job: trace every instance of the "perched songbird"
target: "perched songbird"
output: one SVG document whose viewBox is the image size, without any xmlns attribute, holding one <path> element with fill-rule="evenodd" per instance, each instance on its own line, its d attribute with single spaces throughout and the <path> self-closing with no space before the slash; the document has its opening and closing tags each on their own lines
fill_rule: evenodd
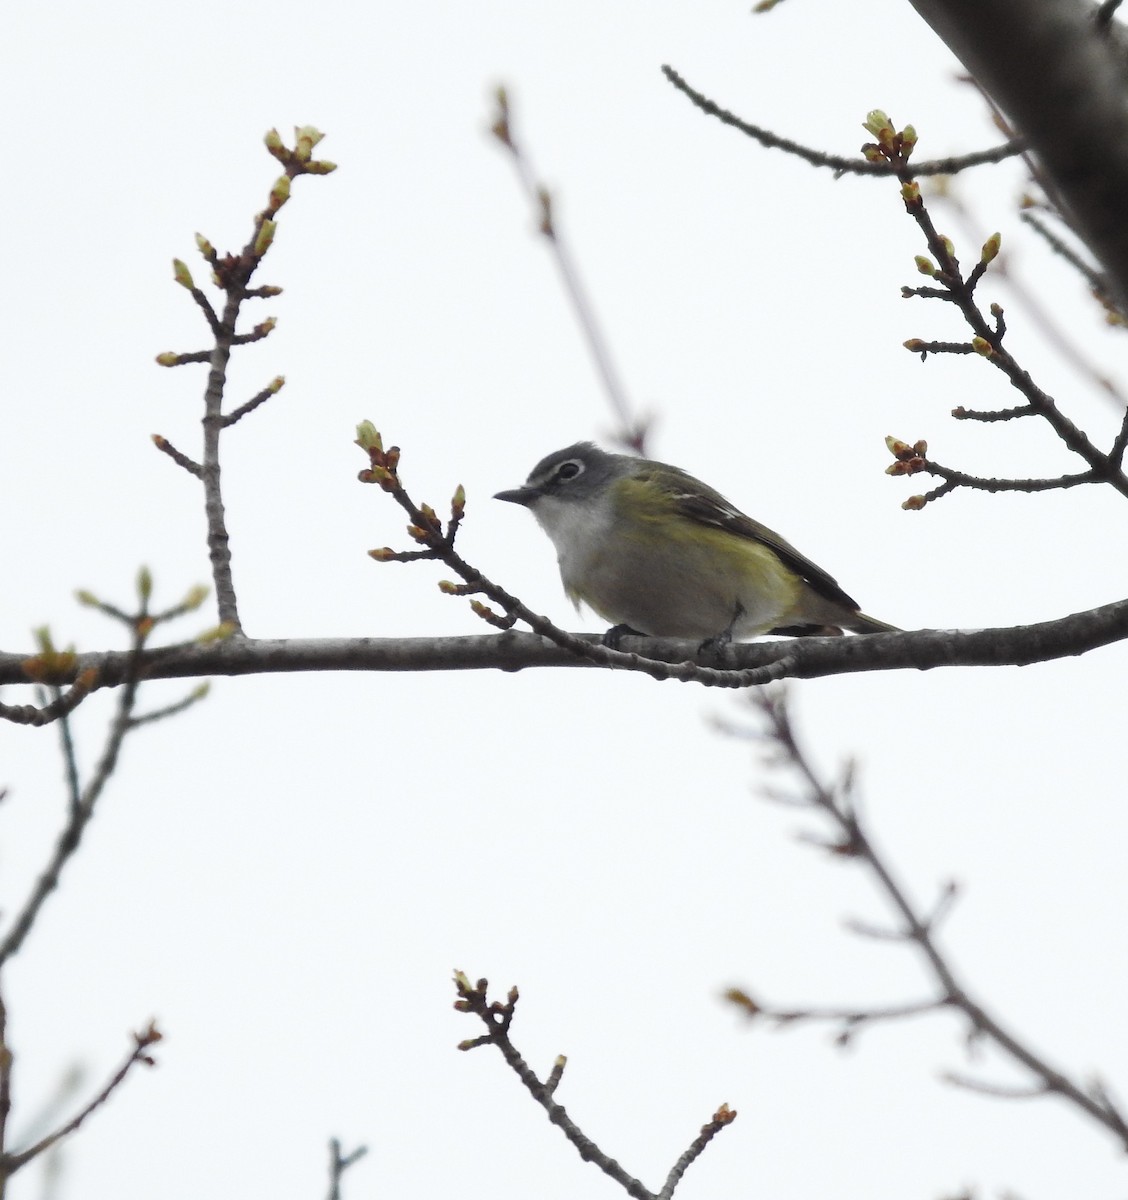
<svg viewBox="0 0 1128 1200">
<path fill-rule="evenodd" d="M 495 498 L 527 506 L 555 545 L 564 589 L 577 606 L 582 601 L 613 625 L 603 639 L 612 646 L 625 634 L 703 639 L 703 644 L 722 645 L 733 638 L 746 639 L 765 633 L 799 636 L 896 631 L 896 627 L 866 615 L 834 579 L 770 529 L 746 516 L 711 488 L 680 469 L 656 461 L 606 452 L 584 441 L 549 455 L 536 465 L 523 486 L 498 493 Z"/>
</svg>

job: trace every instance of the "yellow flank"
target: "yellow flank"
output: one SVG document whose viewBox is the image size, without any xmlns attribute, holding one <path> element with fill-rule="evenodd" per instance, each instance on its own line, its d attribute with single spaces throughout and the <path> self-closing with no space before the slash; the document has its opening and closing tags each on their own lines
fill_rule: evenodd
<svg viewBox="0 0 1128 1200">
<path fill-rule="evenodd" d="M 674 500 L 647 482 L 627 478 L 616 485 L 615 504 L 621 520 L 615 522 L 582 573 L 584 588 L 576 588 L 577 579 L 566 580 L 573 599 L 582 600 L 608 621 L 628 623 L 653 636 L 707 637 L 722 634 L 740 612 L 736 636 L 750 637 L 786 622 L 805 588 L 800 578 L 762 543 L 683 515 Z M 640 588 L 638 580 L 650 581 L 649 588 Z"/>
</svg>

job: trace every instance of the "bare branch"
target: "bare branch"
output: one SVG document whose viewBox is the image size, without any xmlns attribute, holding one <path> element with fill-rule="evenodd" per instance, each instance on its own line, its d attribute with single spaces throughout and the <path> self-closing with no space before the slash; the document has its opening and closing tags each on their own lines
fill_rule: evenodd
<svg viewBox="0 0 1128 1200">
<path fill-rule="evenodd" d="M 828 819 L 852 858 L 864 866 L 901 922 L 903 939 L 915 947 L 937 985 L 940 1005 L 962 1013 L 968 1022 L 970 1035 L 990 1043 L 1029 1074 L 1032 1082 L 1018 1090 L 1002 1089 L 957 1077 L 961 1085 L 1008 1096 L 1057 1094 L 1110 1132 L 1123 1146 L 1128 1147 L 1128 1122 L 1103 1091 L 1096 1096 L 1032 1050 L 981 1004 L 958 977 L 936 940 L 932 920 L 918 911 L 883 855 L 875 848 L 854 807 L 846 802 L 844 788 L 822 782 L 796 737 L 783 692 L 760 691 L 752 696 L 779 749 L 798 778 L 810 808 Z M 880 1010 L 873 1010 L 875 1019 L 880 1019 Z"/>
<path fill-rule="evenodd" d="M 994 414 L 958 409 L 952 414 L 961 419 L 1006 420 L 1035 415 L 1044 419 L 1067 448 L 1088 464 L 1089 471 L 1046 480 L 985 480 L 926 463 L 923 450 L 915 453 L 904 442 L 889 446 L 899 462 L 889 473 L 908 474 L 927 469 L 945 479 L 944 485 L 928 495 L 910 497 L 903 507 L 915 510 L 963 485 L 989 491 L 1039 491 L 1087 483 L 1106 484 L 1128 498 L 1128 479 L 1115 452 L 1104 453 L 1061 411 L 1052 397 L 1039 387 L 1003 344 L 1006 331 L 1002 307 L 992 303 L 990 322 L 975 299 L 975 289 L 999 250 L 999 236 L 994 234 L 983 246 L 975 265 L 965 276 L 950 241 L 937 231 L 917 184 L 907 155 L 898 144 L 901 135 L 889 128 L 876 149 L 901 166 L 901 196 L 906 210 L 921 230 L 932 258 L 918 258 L 918 269 L 935 280 L 937 287 L 902 288 L 903 296 L 943 300 L 955 305 L 974 334 L 969 345 L 976 353 L 1001 372 L 1026 400 L 1023 405 Z M 913 338 L 904 344 L 909 350 L 925 356 L 928 352 L 949 352 L 957 348 L 941 343 L 929 343 Z"/>
<path fill-rule="evenodd" d="M 85 787 L 81 787 L 67 717 L 62 718 L 61 731 L 70 798 L 68 819 L 57 841 L 51 857 L 0 943 L 0 966 L 19 951 L 48 897 L 58 885 L 62 871 L 79 847 L 84 831 L 93 814 L 96 803 L 117 762 L 123 740 L 130 729 L 139 681 L 139 653 L 143 643 L 143 634 L 137 634 L 133 650 L 129 654 L 115 713 L 102 754 L 91 778 Z"/>
<path fill-rule="evenodd" d="M 202 478 L 202 468 L 199 464 L 181 452 L 160 434 L 153 434 L 152 440 L 157 449 L 169 456 L 175 463 L 197 478 Z"/>
<path fill-rule="evenodd" d="M 284 377 L 278 376 L 269 384 L 253 397 L 224 417 L 223 422 L 224 427 L 231 426 L 256 409 L 280 391 L 285 382 Z"/>
<path fill-rule="evenodd" d="M 5 1180 L 23 1166 L 78 1129 L 94 1111 L 103 1105 L 124 1081 L 136 1065 L 155 1066 L 155 1061 L 148 1052 L 148 1048 L 161 1040 L 161 1035 L 153 1021 L 143 1032 L 133 1034 L 134 1048 L 130 1054 L 101 1091 L 74 1117 L 65 1124 L 21 1152 L 0 1155 L 0 1180 Z"/>
<path fill-rule="evenodd" d="M 208 240 L 197 234 L 197 245 L 225 299 L 220 316 L 196 286 L 186 265 L 177 259 L 175 281 L 189 290 L 205 317 L 216 342 L 204 356 L 210 367 L 204 396 L 203 455 L 198 464 L 170 446 L 164 438 L 154 437 L 157 446 L 203 482 L 208 545 L 220 621 L 237 633 L 242 632 L 232 570 L 232 558 L 222 495 L 219 441 L 222 430 L 254 409 L 282 386 L 280 379 L 229 415 L 222 413 L 228 365 L 233 347 L 250 344 L 268 336 L 276 325 L 272 317 L 259 323 L 248 333 L 236 332 L 244 301 L 278 294 L 279 288 L 271 286 L 250 288 L 250 281 L 273 242 L 280 210 L 289 199 L 292 181 L 299 176 L 329 174 L 335 164 L 312 159 L 312 151 L 323 136 L 310 125 L 295 130 L 295 147 L 286 147 L 274 129 L 265 137 L 268 152 L 284 166 L 284 175 L 274 183 L 265 208 L 255 216 L 250 237 L 240 253 L 220 256 Z M 202 360 L 200 355 L 168 353 L 158 356 L 158 363 L 169 367 Z"/>
<path fill-rule="evenodd" d="M 1074 249 L 1058 236 L 1030 209 L 1024 209 L 1019 214 L 1020 218 L 1042 238 L 1054 253 L 1066 260 L 1086 281 L 1094 291 L 1104 292 L 1105 282 L 1101 275 L 1079 256 Z"/>
<path fill-rule="evenodd" d="M 897 169 L 886 163 L 869 161 L 855 156 L 848 157 L 830 154 L 807 147 L 745 121 L 721 107 L 690 86 L 678 72 L 667 64 L 660 69 L 673 86 L 684 94 L 702 111 L 754 139 L 767 148 L 779 149 L 817 167 L 828 168 L 837 173 L 871 177 L 897 175 Z M 921 175 L 951 175 L 975 166 L 998 162 L 1022 153 L 1025 145 L 1017 139 L 984 151 L 914 164 L 914 173 Z"/>
<path fill-rule="evenodd" d="M 142 671 L 142 655 L 148 638 L 157 626 L 197 608 L 206 596 L 206 589 L 191 589 L 181 602 L 156 615 L 148 611 L 153 587 L 152 573 L 144 566 L 137 575 L 138 610 L 131 614 L 85 591 L 78 593 L 79 600 L 124 625 L 130 631 L 131 649 L 125 654 L 116 709 L 101 756 L 87 785 L 82 785 L 68 715 L 76 702 L 71 699 L 75 690 L 89 689 L 96 678 L 96 668 L 81 667 L 73 690 L 66 698 L 58 697 L 48 709 L 59 708 L 61 746 L 68 789 L 67 819 L 49 859 L 0 944 L 0 966 L 19 951 L 46 901 L 58 885 L 62 871 L 77 850 L 101 794 L 116 765 L 125 736 L 138 725 L 180 711 L 206 694 L 206 686 L 196 689 L 187 700 L 139 718 L 133 715 Z M 56 651 L 47 630 L 41 630 L 39 655 L 20 663 L 25 679 L 30 675 L 57 689 L 61 682 L 60 673 L 68 671 L 77 663 L 74 651 Z"/>
<path fill-rule="evenodd" d="M 1126 61 L 1123 41 L 1114 25 L 1094 23 L 1094 6 L 1086 0 L 911 0 L 914 7 L 944 41 L 996 103 L 1012 119 L 1036 155 L 1044 176 L 1050 177 L 1055 204 L 1074 222 L 1083 240 L 1108 273 L 1123 309 L 1128 295 L 1128 224 L 1123 219 L 1123 197 L 1128 194 L 1128 91 L 1125 87 Z"/>
<path fill-rule="evenodd" d="M 65 692 L 55 690 L 52 702 L 40 706 L 30 705 L 6 705 L 0 701 L 0 718 L 14 723 L 39 727 L 66 717 L 87 697 L 97 681 L 95 671 L 84 671 L 77 677 L 72 687 Z"/>
<path fill-rule="evenodd" d="M 946 1009 L 950 1003 L 945 996 L 893 1005 L 869 1006 L 829 1006 L 773 1007 L 752 998 L 743 988 L 732 988 L 726 994 L 726 998 L 742 1011 L 748 1018 L 766 1020 L 781 1028 L 807 1023 L 840 1025 L 835 1038 L 837 1045 L 847 1046 L 864 1026 L 927 1015 Z M 898 935 L 894 940 L 905 940 L 903 936 Z"/>
<path fill-rule="evenodd" d="M 548 241 L 573 311 L 578 321 L 606 395 L 618 423 L 615 439 L 625 447 L 639 454 L 644 452 L 649 422 L 635 415 L 618 371 L 613 362 L 608 342 L 596 317 L 593 305 L 583 285 L 571 250 L 563 236 L 554 210 L 551 193 L 537 179 L 529 158 L 514 134 L 511 103 L 507 90 L 499 87 L 495 94 L 496 108 L 490 129 L 494 136 L 509 152 L 523 190 L 535 211 L 539 231 Z"/>
<path fill-rule="evenodd" d="M 585 1135 L 563 1107 L 555 1102 L 553 1096 L 563 1074 L 565 1058 L 558 1055 L 551 1073 L 544 1082 L 538 1079 L 509 1038 L 509 1032 L 519 994 L 515 986 L 510 990 L 505 1002 L 487 1000 L 487 980 L 481 979 L 474 983 L 460 970 L 454 975 L 459 998 L 453 1006 L 459 1011 L 476 1015 L 488 1027 L 485 1035 L 462 1042 L 458 1048 L 468 1050 L 491 1044 L 496 1047 L 536 1101 L 544 1108 L 551 1122 L 559 1127 L 585 1161 L 591 1161 L 636 1200 L 669 1200 L 689 1165 L 701 1154 L 713 1137 L 736 1118 L 736 1112 L 722 1104 L 694 1141 L 673 1165 L 660 1192 L 653 1193 Z"/>
<path fill-rule="evenodd" d="M 696 642 L 673 639 L 624 638 L 624 645 L 638 647 L 646 656 L 605 651 L 597 634 L 567 634 L 588 647 L 592 657 L 582 658 L 545 637 L 513 630 L 495 635 L 404 638 L 232 639 L 207 643 L 185 643 L 143 651 L 138 660 L 147 680 L 333 671 L 410 672 L 568 668 L 601 666 L 640 671 L 657 678 L 713 682 L 693 660 L 699 648 Z M 749 686 L 779 678 L 815 678 L 850 673 L 963 666 L 1030 665 L 1083 654 L 1128 638 L 1128 599 L 1058 619 L 1024 626 L 967 630 L 927 630 L 863 636 L 765 640 L 730 644 L 721 655 L 727 667 L 716 686 Z M 76 654 L 74 665 L 57 678 L 61 685 L 73 681 L 78 671 L 91 666 L 99 671 L 99 687 L 120 687 L 128 674 L 129 654 L 121 651 Z M 22 668 L 27 654 L 0 652 L 0 685 L 27 683 Z"/>
<path fill-rule="evenodd" d="M 367 1148 L 363 1144 L 344 1156 L 341 1151 L 341 1142 L 336 1138 L 332 1138 L 329 1143 L 330 1157 L 330 1186 L 328 1194 L 328 1200 L 341 1200 L 341 1179 L 347 1169 L 353 1165 L 367 1154 Z"/>
</svg>

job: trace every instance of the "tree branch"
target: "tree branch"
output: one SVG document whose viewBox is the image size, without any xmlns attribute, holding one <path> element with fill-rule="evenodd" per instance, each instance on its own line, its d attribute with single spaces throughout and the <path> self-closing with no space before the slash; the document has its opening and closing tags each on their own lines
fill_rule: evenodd
<svg viewBox="0 0 1128 1200">
<path fill-rule="evenodd" d="M 760 691 L 753 701 L 767 723 L 766 737 L 800 782 L 796 802 L 825 816 L 834 830 L 834 840 L 826 846 L 827 850 L 862 864 L 897 916 L 899 925 L 891 939 L 915 947 L 938 989 L 932 1007 L 944 1007 L 962 1014 L 969 1023 L 969 1035 L 989 1042 L 1029 1075 L 1029 1082 L 1018 1089 L 1008 1085 L 979 1084 L 960 1075 L 954 1078 L 963 1085 L 1007 1097 L 1055 1094 L 1106 1128 L 1123 1146 L 1128 1147 L 1128 1121 L 1102 1088 L 1084 1087 L 1033 1050 L 973 996 L 954 969 L 936 937 L 937 912 L 925 913 L 915 905 L 883 853 L 876 848 L 858 813 L 852 772 L 848 767 L 839 782 L 829 784 L 820 777 L 797 738 L 783 692 Z M 813 1009 L 784 1012 L 786 1019 L 826 1019 L 859 1023 L 859 1013 Z M 869 1013 L 868 1019 L 877 1020 L 916 1014 L 928 1010 L 926 1004 Z M 733 998 L 753 1016 L 759 1011 L 781 1018 L 737 993 Z"/>
<path fill-rule="evenodd" d="M 0 1180 L 5 1181 L 17 1170 L 78 1129 L 94 1111 L 103 1105 L 125 1080 L 134 1067 L 139 1064 L 154 1066 L 155 1062 L 147 1049 L 163 1038 L 153 1021 L 143 1032 L 133 1034 L 134 1047 L 130 1054 L 104 1087 L 81 1111 L 59 1128 L 29 1147 L 18 1153 L 0 1155 Z"/>
<path fill-rule="evenodd" d="M 1024 626 L 967 630 L 925 630 L 863 636 L 766 640 L 728 645 L 720 656 L 729 672 L 758 670 L 754 684 L 777 678 L 816 678 L 847 673 L 966 666 L 1029 665 L 1088 652 L 1128 638 L 1128 599 L 1058 619 Z M 137 666 L 145 679 L 187 678 L 329 671 L 412 672 L 497 669 L 511 672 L 525 669 L 600 666 L 535 634 L 511 631 L 494 635 L 417 638 L 233 639 L 205 644 L 185 643 L 141 652 Z M 694 641 L 626 637 L 622 644 L 645 653 L 645 659 L 628 652 L 617 656 L 614 668 L 651 671 L 653 664 L 672 664 L 667 678 L 680 678 L 676 664 L 692 663 L 698 648 Z M 97 668 L 99 687 L 122 685 L 128 673 L 129 652 L 109 651 L 80 654 L 56 682 L 69 684 L 82 669 Z M 26 683 L 24 654 L 0 652 L 0 685 Z M 598 634 L 570 635 L 596 649 L 601 644 Z"/>
<path fill-rule="evenodd" d="M 455 1003 L 456 1010 L 476 1015 L 487 1027 L 487 1034 L 461 1042 L 458 1049 L 467 1051 L 489 1043 L 496 1047 L 533 1097 L 544 1109 L 552 1123 L 559 1127 L 584 1160 L 592 1162 L 617 1183 L 635 1200 L 669 1200 L 686 1170 L 720 1131 L 735 1120 L 737 1113 L 725 1104 L 720 1105 L 709 1122 L 702 1127 L 698 1136 L 671 1168 L 660 1192 L 654 1194 L 583 1133 L 564 1107 L 555 1101 L 554 1094 L 563 1074 L 566 1059 L 559 1055 L 546 1081 L 540 1080 L 511 1041 L 509 1033 L 519 995 L 517 987 L 511 988 L 505 1002 L 488 1000 L 486 979 L 472 983 L 462 971 L 456 971 L 455 982 L 459 998 Z"/>
<path fill-rule="evenodd" d="M 888 164 L 857 157 L 831 154 L 795 142 L 746 121 L 720 106 L 690 86 L 676 70 L 667 64 L 660 68 L 669 82 L 703 112 L 754 139 L 766 148 L 781 150 L 814 166 L 827 168 L 839 175 L 848 174 L 871 177 L 897 175 L 897 169 Z M 975 166 L 998 162 L 1022 153 L 1025 148 L 1021 140 L 1013 139 L 1001 145 L 982 151 L 914 164 L 914 172 L 919 175 L 951 175 Z"/>
<path fill-rule="evenodd" d="M 1115 26 L 1098 29 L 1095 6 L 1082 0 L 910 0 L 913 6 L 1017 127 L 1052 183 L 1053 200 L 1070 216 L 1079 234 L 1108 273 L 1121 307 L 1128 309 L 1128 223 L 1123 218 L 1124 196 L 1128 194 L 1128 63 L 1123 38 Z"/>
</svg>

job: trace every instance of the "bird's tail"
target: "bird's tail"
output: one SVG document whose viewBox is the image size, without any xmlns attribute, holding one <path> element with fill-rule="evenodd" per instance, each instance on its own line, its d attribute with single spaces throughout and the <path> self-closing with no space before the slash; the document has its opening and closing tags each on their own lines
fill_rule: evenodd
<svg viewBox="0 0 1128 1200">
<path fill-rule="evenodd" d="M 844 627 L 852 632 L 861 634 L 887 632 L 902 632 L 900 628 L 872 617 L 864 613 L 859 612 L 852 615 L 851 619 L 843 622 Z"/>
</svg>

